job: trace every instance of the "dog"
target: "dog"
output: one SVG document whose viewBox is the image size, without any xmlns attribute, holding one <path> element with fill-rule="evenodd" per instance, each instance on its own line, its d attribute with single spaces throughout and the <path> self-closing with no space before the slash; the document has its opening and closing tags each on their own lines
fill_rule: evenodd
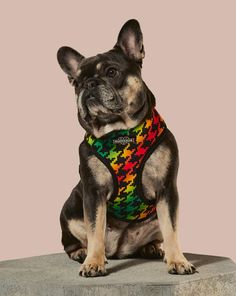
<svg viewBox="0 0 236 296">
<path fill-rule="evenodd" d="M 132 18 L 124 24 L 118 35 L 117 42 L 111 50 L 95 56 L 86 58 L 75 50 L 65 46 L 58 49 L 57 59 L 62 70 L 67 74 L 70 84 L 74 87 L 75 91 L 79 123 L 85 131 L 85 137 L 79 148 L 80 163 L 79 168 L 80 180 L 64 204 L 60 216 L 60 221 L 62 232 L 62 242 L 65 251 L 70 258 L 81 263 L 79 274 L 84 277 L 102 276 L 107 274 L 106 268 L 107 258 L 122 258 L 135 257 L 164 259 L 170 274 L 193 274 L 197 269 L 186 259 L 181 250 L 178 238 L 178 210 L 179 200 L 176 182 L 179 160 L 176 140 L 155 108 L 155 97 L 142 79 L 141 72 L 143 59 L 145 55 L 142 32 L 138 21 Z"/>
</svg>

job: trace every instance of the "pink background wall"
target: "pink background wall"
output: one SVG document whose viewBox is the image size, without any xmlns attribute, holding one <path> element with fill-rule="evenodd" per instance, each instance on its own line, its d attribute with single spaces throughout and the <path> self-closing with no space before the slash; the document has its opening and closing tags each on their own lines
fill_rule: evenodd
<svg viewBox="0 0 236 296">
<path fill-rule="evenodd" d="M 0 256 L 2 260 L 57 252 L 61 252 L 59 218 L 60 209 L 78 179 L 78 146 L 82 139 L 84 132 L 77 122 L 74 94 L 56 60 L 57 49 L 63 45 L 74 47 L 87 57 L 109 49 L 114 45 L 119 31 L 124 22 L 130 18 L 138 18 L 143 31 L 146 54 L 143 70 L 143 78 L 157 97 L 158 109 L 175 135 L 179 145 L 180 155 L 180 166 L 178 182 L 181 200 L 180 213 L 180 236 L 184 252 L 192 252 L 228 256 L 236 260 L 235 229 L 235 215 L 236 207 L 235 184 L 236 149 L 235 132 L 236 83 L 235 1 L 89 1 L 86 5 L 84 1 L 26 1 L 9 1 L 1 4 L 1 70 L 1 95 L 0 118 L 1 139 L 0 234 L 1 239 Z"/>
</svg>

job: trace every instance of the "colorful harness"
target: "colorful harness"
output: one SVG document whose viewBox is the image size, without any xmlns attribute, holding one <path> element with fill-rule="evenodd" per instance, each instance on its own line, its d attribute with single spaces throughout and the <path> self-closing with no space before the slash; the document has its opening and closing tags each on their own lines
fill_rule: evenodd
<svg viewBox="0 0 236 296">
<path fill-rule="evenodd" d="M 125 130 L 118 130 L 112 131 L 99 138 L 97 138 L 92 135 L 85 135 L 85 141 L 93 150 L 95 154 L 107 167 L 110 171 L 112 175 L 114 183 L 114 190 L 113 194 L 107 203 L 107 210 L 110 215 L 120 220 L 132 222 L 140 222 L 156 215 L 156 208 L 155 201 L 151 201 L 145 198 L 142 189 L 141 178 L 144 165 L 146 161 L 162 139 L 167 129 L 165 122 L 154 108 L 153 109 L 140 124 L 133 128 Z"/>
</svg>

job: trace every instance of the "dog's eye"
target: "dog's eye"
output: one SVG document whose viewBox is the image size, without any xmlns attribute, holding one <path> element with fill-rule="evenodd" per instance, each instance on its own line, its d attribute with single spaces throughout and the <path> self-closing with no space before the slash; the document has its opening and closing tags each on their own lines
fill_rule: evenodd
<svg viewBox="0 0 236 296">
<path fill-rule="evenodd" d="M 111 67 L 107 69 L 106 74 L 107 77 L 113 78 L 117 75 L 117 71 L 118 72 L 115 68 Z"/>
</svg>

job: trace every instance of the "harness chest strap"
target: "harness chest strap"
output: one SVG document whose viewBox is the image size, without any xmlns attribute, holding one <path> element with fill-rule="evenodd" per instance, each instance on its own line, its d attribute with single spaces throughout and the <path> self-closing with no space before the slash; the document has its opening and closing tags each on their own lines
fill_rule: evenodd
<svg viewBox="0 0 236 296">
<path fill-rule="evenodd" d="M 109 214 L 120 220 L 132 222 L 140 222 L 156 215 L 156 206 L 154 202 L 146 199 L 143 193 L 141 181 L 142 170 L 147 159 L 161 141 L 167 129 L 166 124 L 154 107 L 153 109 L 140 124 L 135 127 L 130 129 L 113 131 L 99 138 L 97 138 L 92 135 L 86 134 L 84 140 L 93 150 L 95 154 L 107 167 L 110 171 L 112 175 L 114 183 L 114 190 L 113 194 L 107 203 L 107 210 Z"/>
</svg>

